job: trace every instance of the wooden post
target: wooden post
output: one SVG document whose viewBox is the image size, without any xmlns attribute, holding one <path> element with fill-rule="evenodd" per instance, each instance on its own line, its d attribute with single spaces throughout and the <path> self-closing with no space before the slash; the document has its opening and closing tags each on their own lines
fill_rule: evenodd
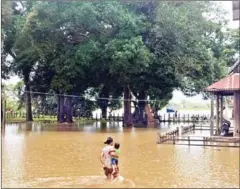
<svg viewBox="0 0 240 189">
<path fill-rule="evenodd" d="M 3 113 L 2 124 L 3 127 L 5 127 L 6 117 L 6 105 L 5 92 L 3 95 L 3 105 L 2 109 Z"/>
<path fill-rule="evenodd" d="M 219 130 L 219 96 L 217 93 L 217 97 L 216 108 L 216 130 L 218 136 Z"/>
<path fill-rule="evenodd" d="M 124 128 L 124 112 L 122 115 L 122 124 Z"/>
<path fill-rule="evenodd" d="M 213 136 L 214 120 L 214 95 L 211 95 L 211 107 L 210 122 L 210 136 Z"/>
<path fill-rule="evenodd" d="M 190 137 L 188 135 L 188 145 L 190 145 Z"/>
<path fill-rule="evenodd" d="M 233 115 L 234 117 L 234 136 L 240 136 L 240 93 L 239 91 L 235 91 L 237 92 L 234 92 L 234 113 L 233 111 L 234 115 Z"/>
<path fill-rule="evenodd" d="M 175 136 L 173 136 L 173 144 L 175 144 Z"/>
<path fill-rule="evenodd" d="M 220 131 L 223 120 L 223 97 L 221 94 L 220 99 L 220 122 L 219 131 Z M 226 108 L 226 107 L 225 106 L 225 108 Z"/>
</svg>

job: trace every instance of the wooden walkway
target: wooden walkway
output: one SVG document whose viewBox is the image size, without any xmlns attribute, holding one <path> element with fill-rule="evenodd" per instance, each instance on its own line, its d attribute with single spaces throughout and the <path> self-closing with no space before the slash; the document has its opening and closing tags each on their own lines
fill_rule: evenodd
<svg viewBox="0 0 240 189">
<path fill-rule="evenodd" d="M 240 148 L 240 137 L 233 137 L 213 136 L 202 136 L 190 135 L 186 135 L 186 133 L 188 133 L 192 131 L 195 131 L 199 126 L 192 125 L 190 126 L 182 127 L 181 129 L 177 128 L 169 132 L 163 134 L 159 133 L 158 134 L 158 139 L 157 143 L 160 144 L 182 145 L 201 146 L 221 147 L 231 147 Z M 209 129 L 206 130 L 210 130 L 210 127 Z"/>
</svg>

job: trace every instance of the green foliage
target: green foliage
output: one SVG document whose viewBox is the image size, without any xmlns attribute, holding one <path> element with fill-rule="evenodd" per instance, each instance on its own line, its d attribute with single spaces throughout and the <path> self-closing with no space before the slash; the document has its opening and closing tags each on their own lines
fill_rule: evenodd
<svg viewBox="0 0 240 189">
<path fill-rule="evenodd" d="M 14 85 L 12 84 L 2 86 L 3 91 L 2 95 L 3 95 L 6 101 L 6 110 L 8 110 L 17 111 L 22 110 L 24 101 L 24 97 L 23 88 L 24 85 L 22 81 L 21 81 Z"/>
<path fill-rule="evenodd" d="M 5 79 L 10 72 L 17 74 L 21 77 L 31 90 L 45 92 L 52 90 L 57 93 L 67 94 L 86 95 L 97 99 L 97 103 L 90 103 L 88 109 L 94 110 L 97 105 L 102 108 L 105 101 L 97 98 L 121 98 L 125 87 L 129 86 L 136 97 L 140 98 L 140 93 L 145 94 L 152 99 L 159 99 L 159 101 L 151 104 L 156 110 L 161 109 L 172 97 L 172 90 L 181 89 L 185 94 L 190 96 L 201 93 L 203 89 L 226 74 L 226 66 L 232 65 L 239 49 L 239 34 L 234 31 L 223 32 L 226 22 L 223 14 L 213 2 L 154 2 L 150 1 L 142 2 L 96 1 L 56 2 L 42 2 L 23 2 L 24 9 L 18 10 L 13 6 L 12 12 L 4 13 L 4 28 L 1 32 L 5 34 L 3 46 L 4 75 Z M 118 101 L 107 100 L 106 105 L 112 109 L 120 108 L 122 104 Z M 45 99 L 49 109 L 54 106 L 50 99 Z M 6 60 L 6 55 L 11 55 L 14 59 L 8 64 Z M 218 18 L 208 17 L 219 12 Z M 3 5 L 9 8 L 9 2 Z"/>
<path fill-rule="evenodd" d="M 224 48 L 222 54 L 223 60 L 226 61 L 228 66 L 232 66 L 236 62 L 240 55 L 239 53 L 240 45 L 240 36 L 239 29 L 231 29 L 225 33 L 225 36 L 229 41 L 225 43 Z"/>
</svg>

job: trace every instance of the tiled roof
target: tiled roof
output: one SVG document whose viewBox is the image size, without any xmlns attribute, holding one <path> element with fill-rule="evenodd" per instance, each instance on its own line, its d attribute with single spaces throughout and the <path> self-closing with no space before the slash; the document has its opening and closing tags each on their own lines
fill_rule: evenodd
<svg viewBox="0 0 240 189">
<path fill-rule="evenodd" d="M 224 78 L 214 83 L 205 89 L 205 91 L 211 92 L 218 91 L 240 91 L 240 75 L 239 73 L 235 73 L 235 74 L 227 76 Z"/>
</svg>

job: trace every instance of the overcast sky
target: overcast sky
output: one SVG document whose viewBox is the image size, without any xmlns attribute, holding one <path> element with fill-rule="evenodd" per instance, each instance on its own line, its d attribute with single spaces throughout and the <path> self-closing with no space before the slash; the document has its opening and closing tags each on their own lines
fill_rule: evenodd
<svg viewBox="0 0 240 189">
<path fill-rule="evenodd" d="M 233 18 L 232 13 L 232 1 L 219 1 L 215 3 L 221 4 L 220 5 L 225 9 L 227 13 L 227 18 L 229 21 L 229 27 L 232 28 L 238 28 L 239 26 L 239 22 L 237 21 L 233 21 L 232 18 Z M 184 99 L 186 99 L 192 102 L 196 102 L 196 101 L 200 102 L 200 101 L 204 103 L 208 103 L 210 101 L 202 100 L 202 95 L 198 95 L 193 97 L 188 97 L 184 96 L 182 92 L 178 91 L 174 91 L 173 96 L 172 102 L 179 102 L 183 100 Z M 12 76 L 9 80 L 3 82 L 9 84 L 13 84 L 17 83 L 20 79 L 16 76 Z"/>
</svg>

